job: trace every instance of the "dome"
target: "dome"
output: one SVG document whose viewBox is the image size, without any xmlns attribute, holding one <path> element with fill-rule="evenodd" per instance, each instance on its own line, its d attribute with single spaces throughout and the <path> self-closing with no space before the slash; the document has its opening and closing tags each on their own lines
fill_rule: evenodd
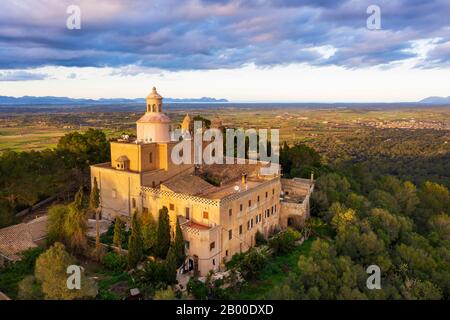
<svg viewBox="0 0 450 320">
<path fill-rule="evenodd" d="M 147 99 L 162 99 L 162 97 L 157 91 L 155 86 L 154 88 L 153 86 L 152 91 L 147 97 Z"/>
<path fill-rule="evenodd" d="M 163 113 L 150 113 L 146 112 L 137 122 L 140 123 L 171 123 L 171 121 L 169 117 Z"/>
</svg>

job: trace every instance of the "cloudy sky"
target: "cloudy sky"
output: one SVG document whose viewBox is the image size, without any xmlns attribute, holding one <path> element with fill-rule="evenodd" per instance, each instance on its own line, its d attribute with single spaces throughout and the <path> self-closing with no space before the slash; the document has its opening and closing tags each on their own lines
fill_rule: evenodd
<svg viewBox="0 0 450 320">
<path fill-rule="evenodd" d="M 157 86 L 162 95 L 175 98 L 208 96 L 236 101 L 367 102 L 414 101 L 431 95 L 450 96 L 450 0 L 371 0 L 367 1 L 285 0 L 101 0 L 2 0 L 0 14 L 0 95 L 22 96 L 27 95 L 42 96 L 46 95 L 95 98 L 106 97 L 141 97 L 146 95 L 152 86 Z M 368 30 L 366 22 L 369 16 L 366 9 L 371 5 L 377 5 L 381 10 L 381 30 Z M 69 5 L 78 5 L 81 11 L 81 29 L 69 30 L 66 25 L 69 15 L 67 9 Z"/>
</svg>

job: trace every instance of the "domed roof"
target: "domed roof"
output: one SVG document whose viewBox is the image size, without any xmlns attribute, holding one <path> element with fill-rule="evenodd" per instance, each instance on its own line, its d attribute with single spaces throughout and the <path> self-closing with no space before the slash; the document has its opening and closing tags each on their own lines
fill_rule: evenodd
<svg viewBox="0 0 450 320">
<path fill-rule="evenodd" d="M 142 123 L 171 123 L 171 121 L 169 117 L 163 113 L 154 113 L 148 112 L 144 114 L 137 122 Z"/>
<path fill-rule="evenodd" d="M 162 99 L 162 96 L 156 91 L 156 87 L 154 87 L 153 86 L 152 91 L 147 97 L 147 99 Z"/>
</svg>

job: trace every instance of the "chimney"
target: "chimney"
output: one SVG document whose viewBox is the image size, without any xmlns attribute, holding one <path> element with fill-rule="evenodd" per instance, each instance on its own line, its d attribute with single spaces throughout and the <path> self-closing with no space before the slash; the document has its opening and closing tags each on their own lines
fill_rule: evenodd
<svg viewBox="0 0 450 320">
<path fill-rule="evenodd" d="M 246 173 L 242 173 L 241 180 L 241 190 L 242 190 L 246 191 L 247 189 L 247 175 Z"/>
</svg>

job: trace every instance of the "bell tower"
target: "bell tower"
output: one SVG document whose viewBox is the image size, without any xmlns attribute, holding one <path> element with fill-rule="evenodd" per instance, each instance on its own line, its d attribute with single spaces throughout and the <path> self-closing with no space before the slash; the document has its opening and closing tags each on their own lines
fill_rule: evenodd
<svg viewBox="0 0 450 320">
<path fill-rule="evenodd" d="M 137 122 L 137 141 L 143 143 L 165 143 L 170 142 L 171 119 L 162 112 L 162 103 L 163 97 L 159 95 L 155 87 L 153 87 L 151 92 L 146 99 L 146 112 Z"/>
<path fill-rule="evenodd" d="M 162 96 L 159 95 L 154 86 L 151 93 L 147 96 L 146 100 L 147 108 L 147 112 L 158 113 L 162 112 Z"/>
</svg>

